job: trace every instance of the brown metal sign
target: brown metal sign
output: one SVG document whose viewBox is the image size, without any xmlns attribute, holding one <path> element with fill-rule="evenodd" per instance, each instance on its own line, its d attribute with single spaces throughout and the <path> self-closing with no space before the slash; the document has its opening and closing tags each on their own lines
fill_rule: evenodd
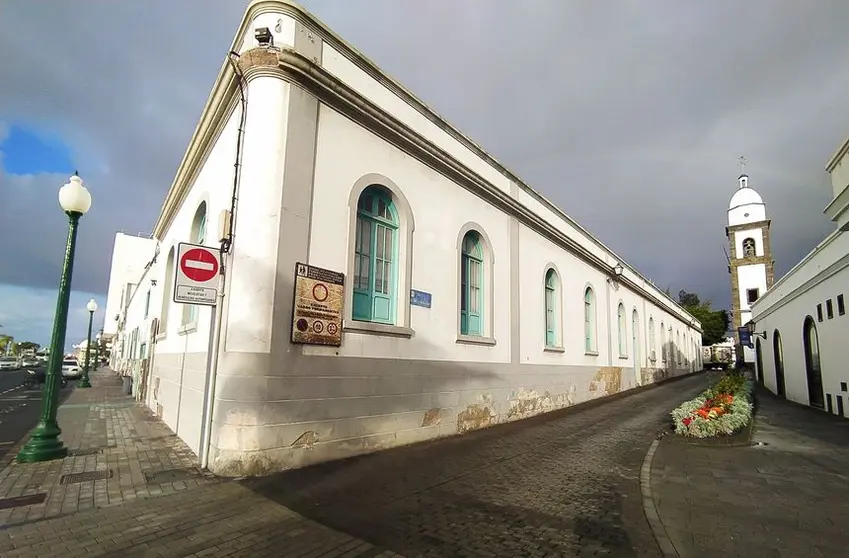
<svg viewBox="0 0 849 558">
<path fill-rule="evenodd" d="M 295 273 L 294 304 L 291 341 L 295 343 L 334 346 L 340 346 L 342 338 L 342 322 L 344 299 L 344 274 L 296 262 Z"/>
</svg>

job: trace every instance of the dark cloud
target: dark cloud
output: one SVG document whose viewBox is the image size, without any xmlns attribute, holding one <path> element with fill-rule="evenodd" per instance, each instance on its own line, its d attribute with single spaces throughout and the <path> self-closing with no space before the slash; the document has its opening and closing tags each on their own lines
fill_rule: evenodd
<svg viewBox="0 0 849 558">
<path fill-rule="evenodd" d="M 669 1 L 604 3 L 555 1 L 523 3 L 501 0 L 304 2 L 345 38 L 660 285 L 692 290 L 727 306 L 729 290 L 723 251 L 726 204 L 736 187 L 737 155 L 747 154 L 752 185 L 763 195 L 773 222 L 773 243 L 779 276 L 797 262 L 831 227 L 821 213 L 829 198 L 824 162 L 849 130 L 849 74 L 840 70 L 849 64 L 849 4 L 842 0 L 754 0 L 744 3 L 723 0 L 698 4 Z M 39 126 L 60 133 L 73 149 L 75 161 L 94 194 L 94 207 L 83 223 L 75 289 L 104 292 L 114 231 L 124 229 L 133 232 L 150 231 L 246 3 L 222 2 L 148 0 L 143 3 L 72 3 L 55 1 L 14 4 L 0 17 L 0 45 L 4 53 L 4 84 L 0 94 L 0 121 Z M 3 254 L 16 265 L 0 267 L 0 283 L 54 287 L 64 240 L 64 221 L 54 199 L 65 176 L 8 177 L 0 174 L 0 187 L 5 201 L 0 236 L 15 239 Z"/>
</svg>

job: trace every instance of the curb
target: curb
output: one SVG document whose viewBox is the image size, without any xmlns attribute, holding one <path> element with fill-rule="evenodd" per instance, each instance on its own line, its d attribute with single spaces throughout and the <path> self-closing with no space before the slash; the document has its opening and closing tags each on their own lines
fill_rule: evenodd
<svg viewBox="0 0 849 558">
<path fill-rule="evenodd" d="M 643 502 L 643 508 L 651 530 L 664 558 L 681 558 L 669 537 L 661 520 L 653 497 L 651 486 L 651 473 L 652 465 L 655 453 L 661 441 L 656 438 L 649 448 L 643 461 L 640 473 L 640 485 Z"/>
</svg>

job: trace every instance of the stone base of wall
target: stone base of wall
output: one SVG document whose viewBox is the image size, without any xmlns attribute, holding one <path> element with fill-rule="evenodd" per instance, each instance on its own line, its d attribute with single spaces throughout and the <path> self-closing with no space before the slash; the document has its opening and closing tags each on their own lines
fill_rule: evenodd
<svg viewBox="0 0 849 558">
<path fill-rule="evenodd" d="M 634 368 L 391 361 L 386 359 L 313 357 L 309 359 L 310 376 L 284 376 L 268 382 L 265 402 L 217 401 L 210 453 L 210 468 L 216 474 L 224 476 L 254 476 L 372 452 L 412 443 L 464 433 L 549 412 L 633 389 L 639 386 L 690 373 L 690 369 L 642 368 L 638 384 Z M 322 385 L 323 397 L 313 391 L 309 398 L 296 399 L 312 384 Z M 277 389 L 288 400 L 276 401 L 273 394 Z M 226 400 L 229 390 L 225 387 L 217 393 Z M 334 384 L 344 385 L 341 394 Z"/>
</svg>

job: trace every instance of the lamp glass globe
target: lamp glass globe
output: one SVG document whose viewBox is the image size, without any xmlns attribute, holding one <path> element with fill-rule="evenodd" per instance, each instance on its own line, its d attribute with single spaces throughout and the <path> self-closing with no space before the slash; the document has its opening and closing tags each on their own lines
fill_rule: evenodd
<svg viewBox="0 0 849 558">
<path fill-rule="evenodd" d="M 90 299 L 86 307 L 88 311 L 93 313 L 97 310 L 98 306 L 95 300 L 94 299 Z"/>
<path fill-rule="evenodd" d="M 74 212 L 84 214 L 90 209 L 92 201 L 90 193 L 84 185 L 79 176 L 75 175 L 70 178 L 69 182 L 61 187 L 59 191 L 59 201 L 60 205 L 65 212 Z"/>
</svg>

